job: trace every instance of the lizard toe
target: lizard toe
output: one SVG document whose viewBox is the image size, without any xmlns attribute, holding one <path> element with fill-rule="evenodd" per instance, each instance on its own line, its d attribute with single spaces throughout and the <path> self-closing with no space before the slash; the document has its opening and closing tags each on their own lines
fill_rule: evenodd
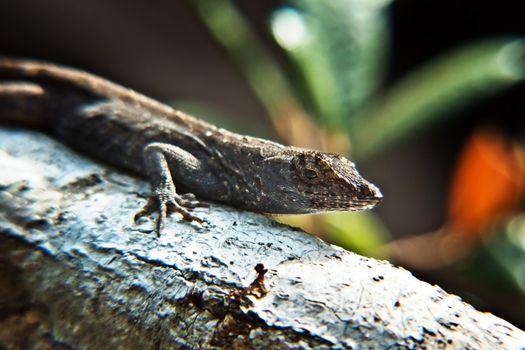
<svg viewBox="0 0 525 350">
<path fill-rule="evenodd" d="M 196 195 L 192 193 L 182 193 L 184 194 L 180 194 L 179 196 L 181 199 L 193 201 L 197 199 Z"/>
<path fill-rule="evenodd" d="M 165 201 L 160 200 L 158 204 L 158 214 L 156 222 L 156 232 L 158 237 L 160 237 L 160 233 L 164 227 L 167 217 L 169 214 L 169 207 L 166 203 Z"/>
<path fill-rule="evenodd" d="M 195 195 L 191 193 L 187 193 L 185 194 L 179 195 L 175 194 L 175 199 L 178 204 L 186 208 L 192 209 L 198 207 L 209 207 L 209 204 L 197 200 Z"/>
<path fill-rule="evenodd" d="M 171 213 L 175 212 L 181 214 L 184 220 L 187 221 L 195 221 L 201 224 L 204 223 L 204 220 L 190 213 L 190 210 L 193 208 L 186 205 L 180 204 L 179 201 L 174 200 L 169 202 L 169 212 Z"/>
<path fill-rule="evenodd" d="M 156 211 L 158 207 L 158 203 L 155 197 L 149 197 L 145 205 L 134 215 L 134 222 L 136 222 L 142 217 L 147 216 L 151 214 Z"/>
<path fill-rule="evenodd" d="M 135 214 L 134 219 L 135 224 L 140 218 L 145 216 L 149 216 L 157 211 L 158 214 L 155 225 L 155 230 L 158 237 L 160 237 L 160 233 L 164 227 L 168 212 L 166 202 L 162 200 L 156 196 L 151 196 L 147 201 L 145 205 Z"/>
</svg>

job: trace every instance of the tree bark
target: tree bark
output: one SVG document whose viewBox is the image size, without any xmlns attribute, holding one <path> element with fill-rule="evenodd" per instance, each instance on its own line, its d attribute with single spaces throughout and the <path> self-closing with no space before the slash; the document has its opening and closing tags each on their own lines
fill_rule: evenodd
<svg viewBox="0 0 525 350">
<path fill-rule="evenodd" d="M 176 214 L 171 217 L 160 238 L 154 234 L 154 221 L 147 218 L 135 225 L 131 218 L 145 201 L 149 188 L 146 182 L 82 157 L 44 135 L 27 131 L 0 129 L 0 268 L 2 279 L 0 290 L 0 344 L 8 348 L 81 349 L 256 348 L 306 349 L 351 348 L 497 348 L 518 349 L 525 346 L 525 333 L 507 322 L 490 314 L 479 312 L 456 296 L 416 279 L 407 271 L 385 262 L 363 257 L 328 244 L 304 232 L 275 222 L 265 216 L 215 204 L 194 211 L 210 223 L 206 226 L 184 222 Z"/>
</svg>

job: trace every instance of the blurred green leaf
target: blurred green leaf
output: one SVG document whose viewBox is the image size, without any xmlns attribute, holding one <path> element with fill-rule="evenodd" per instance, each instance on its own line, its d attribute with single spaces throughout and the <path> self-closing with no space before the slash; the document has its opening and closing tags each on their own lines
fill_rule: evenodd
<svg viewBox="0 0 525 350">
<path fill-rule="evenodd" d="M 492 235 L 490 239 L 484 243 L 484 247 L 486 251 L 504 272 L 507 277 L 511 279 L 514 285 L 525 295 L 525 214 L 512 219 L 507 226 L 505 232 Z"/>
<path fill-rule="evenodd" d="M 283 118 L 292 113 L 302 114 L 302 108 L 296 101 L 295 95 L 278 63 L 271 54 L 264 46 L 250 25 L 239 11 L 231 0 L 193 0 L 188 2 L 194 9 L 208 29 L 210 33 L 225 49 L 239 68 L 256 95 L 266 108 L 277 130 Z"/>
<path fill-rule="evenodd" d="M 354 146 L 353 150 L 356 157 L 365 158 L 372 156 L 384 150 L 395 142 L 440 119 L 451 116 L 453 112 L 492 93 L 497 92 L 525 79 L 525 42 L 521 40 L 505 38 L 485 40 L 463 47 L 431 62 L 411 73 L 395 85 L 382 97 L 371 103 L 369 107 L 363 111 L 351 126 L 351 139 Z"/>
<path fill-rule="evenodd" d="M 288 6 L 276 10 L 272 17 L 272 27 L 274 36 L 297 67 L 303 82 L 303 103 L 314 111 L 323 124 L 334 127 L 345 126 L 348 119 L 352 117 L 354 111 L 367 101 L 382 80 L 384 64 L 388 48 L 385 9 L 390 0 L 371 0 L 367 1 L 345 0 L 322 1 L 314 0 L 290 0 Z M 302 88 L 297 83 L 295 87 Z"/>
<path fill-rule="evenodd" d="M 389 241 L 389 235 L 385 227 L 379 218 L 371 212 L 354 212 L 352 213 L 338 212 L 328 213 L 323 215 L 324 226 L 326 237 L 329 241 L 346 249 L 368 256 L 377 256 L 379 248 Z"/>
</svg>

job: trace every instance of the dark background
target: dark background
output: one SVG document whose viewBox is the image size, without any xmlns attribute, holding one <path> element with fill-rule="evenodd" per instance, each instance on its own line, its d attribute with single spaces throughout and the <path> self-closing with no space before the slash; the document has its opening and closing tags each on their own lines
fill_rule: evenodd
<svg viewBox="0 0 525 350">
<path fill-rule="evenodd" d="M 131 0 L 101 1 L 23 0 L 19 1 L 0 1 L 0 55 L 37 58 L 84 69 L 164 101 L 197 101 L 230 116 L 227 127 L 248 132 L 254 135 L 275 138 L 264 109 L 227 55 L 208 33 L 190 7 L 183 1 L 168 0 L 151 2 Z M 382 187 L 386 200 L 377 211 L 394 237 L 427 232 L 440 226 L 444 220 L 447 192 L 451 173 L 460 147 L 475 126 L 488 122 L 499 125 L 516 139 L 523 140 L 525 120 L 525 85 L 521 84 L 500 94 L 485 99 L 426 132 L 417 135 L 371 161 L 359 165 L 365 176 Z M 519 1 L 442 1 L 400 0 L 392 3 L 390 12 L 391 46 L 385 88 L 416 67 L 453 47 L 478 39 L 497 36 L 525 36 L 525 21 Z M 281 51 L 271 42 L 268 32 L 267 19 L 277 1 L 237 1 L 238 6 L 258 31 L 265 43 L 279 56 Z M 524 321 L 508 319 L 519 326 Z"/>
</svg>

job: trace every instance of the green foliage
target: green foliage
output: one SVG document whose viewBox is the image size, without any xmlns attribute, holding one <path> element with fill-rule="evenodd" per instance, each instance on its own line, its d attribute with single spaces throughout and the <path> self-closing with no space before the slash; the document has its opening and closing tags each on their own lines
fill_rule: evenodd
<svg viewBox="0 0 525 350">
<path fill-rule="evenodd" d="M 268 22 L 275 39 L 288 59 L 285 70 L 231 0 L 195 0 L 189 2 L 211 33 L 230 55 L 266 108 L 276 129 L 291 122 L 297 123 L 295 129 L 303 130 L 307 124 L 298 115 L 306 118 L 308 114 L 318 123 L 317 130 L 344 132 L 352 147 L 352 158 L 362 161 L 377 155 L 416 134 L 422 134 L 430 126 L 452 116 L 463 107 L 515 84 L 525 78 L 525 44 L 523 40 L 511 38 L 487 39 L 465 45 L 430 61 L 389 87 L 379 88 L 383 78 L 389 49 L 387 0 L 288 0 L 275 10 Z M 332 215 L 324 216 L 322 220 L 330 237 L 344 246 L 368 252 L 386 241 L 385 229 L 380 225 L 373 224 L 373 214 L 363 214 L 361 221 L 354 214 L 351 221 L 344 216 Z M 287 129 L 279 134 L 285 138 Z"/>
<path fill-rule="evenodd" d="M 499 278 L 507 280 L 507 284 L 511 284 L 525 295 L 525 215 L 523 214 L 512 219 L 502 232 L 498 232 L 490 236 L 489 240 L 485 241 L 484 248 L 485 254 L 490 256 L 490 261 L 497 265 L 500 270 Z"/>
<path fill-rule="evenodd" d="M 414 71 L 386 91 L 383 95 L 372 101 L 361 111 L 354 124 L 350 134 L 358 157 L 367 158 L 383 151 L 398 142 L 444 118 L 450 117 L 463 106 L 474 103 L 487 95 L 496 93 L 525 79 L 525 65 L 522 58 L 525 53 L 525 42 L 521 40 L 503 38 L 499 39 L 488 39 L 461 47 L 429 62 L 424 66 Z"/>
<path fill-rule="evenodd" d="M 351 1 L 345 0 L 323 1 L 313 1 L 295 0 L 289 2 L 289 5 L 276 10 L 272 18 L 272 27 L 274 35 L 298 70 L 304 84 L 303 86 L 296 86 L 310 99 L 303 99 L 303 103 L 313 108 L 314 114 L 321 122 L 332 127 L 339 127 L 347 125 L 347 121 L 352 118 L 354 114 L 374 93 L 381 82 L 388 45 L 387 25 L 385 6 L 390 1 Z M 302 24 L 303 30 L 302 40 L 291 46 L 283 39 L 290 35 L 290 31 L 298 29 L 292 24 L 294 19 Z"/>
<path fill-rule="evenodd" d="M 210 32 L 229 54 L 255 93 L 267 110 L 270 117 L 275 118 L 282 110 L 284 106 L 295 100 L 294 94 L 282 70 L 276 60 L 260 41 L 250 25 L 230 0 L 195 0 L 189 2 Z"/>
<path fill-rule="evenodd" d="M 353 213 L 337 212 L 335 213 L 329 213 L 325 214 L 323 219 L 326 224 L 324 228 L 326 236 L 330 242 L 356 252 L 369 256 L 382 257 L 378 256 L 378 248 L 385 244 L 389 237 L 387 230 L 379 218 L 375 215 L 369 212 L 357 212 Z"/>
</svg>

